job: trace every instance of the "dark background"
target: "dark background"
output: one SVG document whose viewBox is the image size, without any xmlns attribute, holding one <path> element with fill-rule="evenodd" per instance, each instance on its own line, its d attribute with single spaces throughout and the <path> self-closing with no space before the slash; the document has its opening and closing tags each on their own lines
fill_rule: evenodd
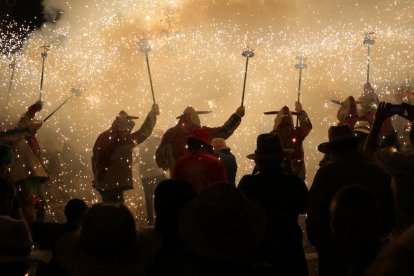
<svg viewBox="0 0 414 276">
<path fill-rule="evenodd" d="M 30 32 L 39 27 L 46 21 L 43 12 L 43 8 L 40 0 L 0 0 L 0 50 L 2 54 L 11 53 L 19 50 L 21 46 L 21 42 Z M 22 39 L 10 39 L 13 37 L 19 37 Z"/>
</svg>

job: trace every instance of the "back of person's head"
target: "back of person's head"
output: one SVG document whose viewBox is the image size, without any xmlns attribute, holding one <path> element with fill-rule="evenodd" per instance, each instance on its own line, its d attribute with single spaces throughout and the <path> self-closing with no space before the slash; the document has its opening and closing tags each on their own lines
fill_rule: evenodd
<svg viewBox="0 0 414 276">
<path fill-rule="evenodd" d="M 156 215 L 156 223 L 155 223 L 157 231 L 161 231 L 168 230 L 169 227 L 175 227 L 177 220 L 179 214 L 184 205 L 194 198 L 196 197 L 196 193 L 192 187 L 187 181 L 169 179 L 163 181 L 158 184 L 155 190 L 154 195 L 154 208 Z"/>
<path fill-rule="evenodd" d="M 200 257 L 212 260 L 234 260 L 243 258 L 249 255 L 261 240 L 265 232 L 266 220 L 263 209 L 255 202 L 243 196 L 238 189 L 231 184 L 225 182 L 221 182 L 208 187 L 200 194 L 195 198 L 187 203 L 183 208 L 178 219 L 178 230 L 188 249 L 196 255 Z"/>
<path fill-rule="evenodd" d="M 211 144 L 210 139 L 211 139 L 210 134 L 206 129 L 202 128 L 197 128 L 193 129 L 190 135 L 187 140 L 187 145 L 189 150 L 192 151 L 198 151 L 203 150 L 211 152 L 213 151 L 213 148 Z"/>
<path fill-rule="evenodd" d="M 69 200 L 65 207 L 64 212 L 67 222 L 67 223 L 80 225 L 81 222 L 88 208 L 88 207 L 84 201 L 80 199 L 74 198 L 70 200 Z"/>
<path fill-rule="evenodd" d="M 129 251 L 129 247 L 133 246 L 137 236 L 136 234 L 135 221 L 133 216 L 127 207 L 121 204 L 114 204 L 98 203 L 88 209 L 82 222 L 80 241 L 81 246 L 85 251 L 94 256 L 101 257 L 106 257 L 123 254 L 124 256 Z"/>
<path fill-rule="evenodd" d="M 353 246 L 370 242 L 375 243 L 380 241 L 380 228 L 379 207 L 376 197 L 369 191 L 360 185 L 354 184 L 345 187 L 338 191 L 332 199 L 330 209 L 331 223 L 331 227 L 334 239 L 338 243 L 347 246 Z"/>
</svg>

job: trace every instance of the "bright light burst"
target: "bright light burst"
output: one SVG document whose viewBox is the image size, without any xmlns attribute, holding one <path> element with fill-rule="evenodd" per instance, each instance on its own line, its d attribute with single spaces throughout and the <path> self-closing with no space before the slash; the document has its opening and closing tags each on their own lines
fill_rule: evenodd
<svg viewBox="0 0 414 276">
<path fill-rule="evenodd" d="M 362 42 L 366 31 L 376 31 L 376 43 L 372 48 L 371 81 L 382 100 L 396 101 L 395 89 L 405 82 L 408 75 L 412 79 L 413 63 L 414 3 L 410 0 L 391 1 L 359 0 L 252 1 L 244 0 L 214 1 L 207 0 L 111 1 L 96 0 L 60 1 L 46 0 L 46 8 L 64 11 L 55 24 L 48 23 L 32 34 L 20 53 L 14 54 L 19 63 L 7 112 L 2 112 L 4 129 L 16 122 L 20 113 L 38 98 L 41 66 L 40 45 L 51 45 L 45 65 L 44 98 L 47 104 L 39 116 L 44 118 L 69 95 L 73 85 L 81 84 L 86 89 L 82 97 L 73 99 L 51 118 L 38 133 L 38 138 L 50 163 L 63 161 L 63 167 L 55 169 L 60 172 L 51 185 L 54 198 L 60 200 L 75 196 L 95 201 L 99 198 L 92 188 L 90 160 L 92 147 L 97 136 L 110 126 L 117 113 L 122 109 L 143 118 L 150 108 L 152 101 L 144 54 L 139 51 L 139 42 L 151 41 L 152 50 L 149 55 L 156 99 L 162 109 L 156 128 L 166 129 L 176 124 L 175 118 L 188 104 L 202 110 L 212 109 L 213 113 L 202 117 L 202 123 L 208 126 L 220 126 L 236 109 L 240 103 L 243 82 L 245 58 L 240 53 L 247 45 L 255 50 L 255 56 L 250 60 L 245 98 L 246 114 L 241 125 L 228 142 L 239 162 L 238 178 L 252 170 L 253 164 L 244 157 L 254 151 L 258 133 L 271 131 L 274 117 L 263 115 L 263 111 L 278 110 L 284 105 L 294 108 L 297 84 L 296 56 L 306 55 L 308 67 L 303 73 L 301 101 L 315 127 L 304 143 L 309 185 L 322 157 L 316 150 L 317 145 L 325 140 L 328 127 L 336 122 L 337 107 L 328 99 L 343 99 L 350 95 L 357 96 L 362 92 L 366 66 L 366 49 Z M 2 109 L 11 73 L 9 64 L 15 49 L 10 49 L 0 64 Z M 128 194 L 127 202 L 135 208 L 143 204 L 136 184 L 136 189 Z M 1 34 L 2 43 L 16 44 L 17 37 Z"/>
</svg>

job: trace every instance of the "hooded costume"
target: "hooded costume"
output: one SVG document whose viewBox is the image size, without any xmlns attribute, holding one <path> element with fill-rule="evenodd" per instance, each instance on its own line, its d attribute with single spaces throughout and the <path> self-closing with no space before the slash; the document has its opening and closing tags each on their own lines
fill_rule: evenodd
<svg viewBox="0 0 414 276">
<path fill-rule="evenodd" d="M 290 163 L 292 172 L 304 180 L 306 176 L 306 172 L 304 160 L 304 155 L 303 144 L 302 146 L 304 140 L 312 129 L 312 125 L 308 117 L 306 112 L 302 110 L 297 112 L 298 120 L 299 123 L 297 127 L 294 126 L 292 114 L 287 106 L 284 106 L 278 113 L 275 119 L 275 123 L 273 129 L 270 133 L 279 135 L 282 142 L 283 148 L 287 150 L 292 150 L 292 153 L 290 155 Z"/>
<path fill-rule="evenodd" d="M 158 166 L 163 169 L 172 171 L 176 160 L 184 156 L 189 153 L 186 147 L 187 139 L 195 128 L 200 128 L 200 120 L 198 115 L 201 112 L 197 112 L 193 107 L 187 107 L 184 111 L 182 115 L 177 118 L 179 120 L 177 125 L 167 130 L 162 139 L 161 143 L 158 148 L 156 154 L 156 161 Z M 241 123 L 241 116 L 236 113 L 235 113 L 230 116 L 230 118 L 225 122 L 223 126 L 212 128 L 204 126 L 202 128 L 208 131 L 210 139 L 217 138 L 221 138 L 225 139 L 229 138 Z"/>
<path fill-rule="evenodd" d="M 94 187 L 100 192 L 110 192 L 114 191 L 119 192 L 133 188 L 133 183 L 131 167 L 132 163 L 132 151 L 135 146 L 141 143 L 150 136 L 155 125 L 157 112 L 151 110 L 148 114 L 144 122 L 139 130 L 132 133 L 130 133 L 135 124 L 132 120 L 138 117 L 129 116 L 125 111 L 121 111 L 118 115 L 110 128 L 99 135 L 96 141 L 93 149 L 92 166 L 94 177 Z"/>
</svg>

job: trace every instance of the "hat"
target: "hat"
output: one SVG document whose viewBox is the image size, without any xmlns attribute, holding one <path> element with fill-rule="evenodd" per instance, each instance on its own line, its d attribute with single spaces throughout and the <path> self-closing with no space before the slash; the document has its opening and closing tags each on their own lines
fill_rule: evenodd
<svg viewBox="0 0 414 276">
<path fill-rule="evenodd" d="M 226 144 L 226 143 L 225 139 L 221 138 L 214 138 L 212 141 L 212 145 L 214 149 L 215 150 L 226 149 L 230 149 Z"/>
<path fill-rule="evenodd" d="M 190 116 L 190 117 L 195 114 L 207 114 L 212 112 L 210 111 L 196 111 L 193 107 L 189 106 L 183 111 L 183 113 L 179 116 L 175 118 L 178 119 L 179 119 L 183 117 L 184 116 Z"/>
<path fill-rule="evenodd" d="M 13 153 L 11 147 L 8 145 L 0 144 L 0 160 L 4 163 L 8 165 L 12 164 L 13 160 Z"/>
<path fill-rule="evenodd" d="M 357 102 L 356 102 L 354 97 L 353 96 L 349 96 L 342 102 L 338 102 L 342 105 L 341 106 L 338 110 L 337 114 L 337 118 L 339 121 L 343 121 L 350 117 L 354 117 L 357 116 Z"/>
<path fill-rule="evenodd" d="M 125 111 L 121 110 L 123 111 L 120 111 L 116 118 L 117 119 L 121 119 L 125 118 L 130 119 L 137 119 L 140 117 L 136 116 L 134 116 L 128 115 Z"/>
<path fill-rule="evenodd" d="M 283 148 L 279 135 L 275 134 L 265 133 L 267 134 L 260 134 L 257 138 L 257 144 L 256 148 L 255 153 L 247 155 L 247 158 L 254 160 L 269 161 L 275 160 L 279 160 L 284 153 L 288 153 L 293 150 L 287 150 Z"/>
<path fill-rule="evenodd" d="M 126 113 L 124 110 L 120 111 L 113 123 L 112 126 L 115 129 L 119 131 L 128 131 L 132 130 L 135 125 L 135 124 L 132 120 L 140 118 L 136 116 L 131 116 Z"/>
<path fill-rule="evenodd" d="M 293 128 L 294 126 L 293 118 L 292 113 L 287 106 L 284 106 L 278 111 L 275 119 L 274 122 L 273 130 L 275 130 L 281 127 L 284 128 L 286 127 Z"/>
<path fill-rule="evenodd" d="M 318 150 L 323 153 L 327 153 L 329 149 L 332 145 L 345 144 L 352 142 L 356 142 L 356 138 L 353 134 L 351 128 L 347 125 L 342 125 L 338 126 L 331 126 L 328 131 L 328 135 L 329 141 L 327 142 L 322 143 L 318 146 Z"/>
<path fill-rule="evenodd" d="M 202 128 L 196 128 L 194 129 L 193 129 L 188 139 L 193 139 L 203 143 L 206 145 L 211 146 L 210 139 L 210 134 L 206 129 Z"/>
<path fill-rule="evenodd" d="M 139 273 L 150 262 L 157 252 L 160 246 L 160 238 L 153 228 L 143 229 L 137 231 L 135 227 L 135 220 L 127 207 L 121 204 L 110 204 L 100 203 L 91 207 L 87 212 L 83 220 L 81 229 L 68 233 L 61 238 L 57 245 L 57 256 L 60 262 L 67 272 L 74 275 L 134 275 Z"/>
<path fill-rule="evenodd" d="M 354 125 L 354 131 L 356 132 L 360 132 L 364 133 L 369 134 L 370 132 L 371 127 L 369 122 L 367 121 L 357 121 Z"/>
<path fill-rule="evenodd" d="M 218 183 L 208 187 L 197 197 L 185 205 L 180 214 L 178 221 L 178 229 L 181 236 L 189 250 L 200 256 L 210 259 L 219 260 L 228 260 L 235 259 L 246 256 L 255 248 L 262 238 L 264 234 L 266 225 L 266 219 L 262 208 L 255 202 L 246 198 L 233 186 L 227 183 Z"/>
</svg>

